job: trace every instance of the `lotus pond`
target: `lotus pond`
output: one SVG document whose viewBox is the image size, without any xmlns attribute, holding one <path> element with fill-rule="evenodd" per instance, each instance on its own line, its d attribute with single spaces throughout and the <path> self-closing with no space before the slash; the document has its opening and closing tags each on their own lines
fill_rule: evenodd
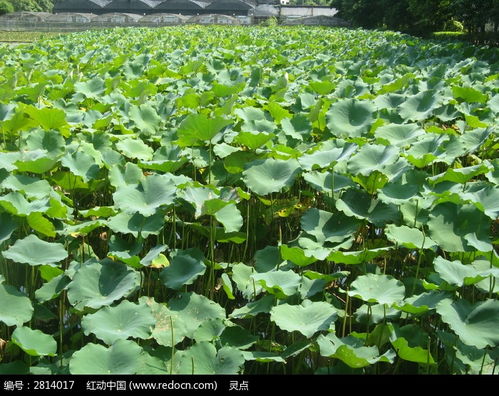
<svg viewBox="0 0 499 396">
<path fill-rule="evenodd" d="M 324 373 L 498 373 L 499 352 L 499 258 L 497 253 L 499 200 L 498 120 L 499 108 L 499 51 L 461 43 L 437 43 L 388 32 L 298 27 L 174 27 L 158 29 L 120 29 L 65 35 L 14 48 L 0 46 L 0 373 L 276 374 Z"/>
</svg>

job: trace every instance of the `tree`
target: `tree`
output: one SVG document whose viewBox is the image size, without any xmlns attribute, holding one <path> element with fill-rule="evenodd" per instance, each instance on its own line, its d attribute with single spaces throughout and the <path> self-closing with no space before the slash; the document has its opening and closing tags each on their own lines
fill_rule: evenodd
<svg viewBox="0 0 499 396">
<path fill-rule="evenodd" d="M 12 4 L 5 0 L 1 0 L 0 3 L 0 15 L 1 15 L 15 11 L 14 10 L 14 6 L 13 8 Z"/>
<path fill-rule="evenodd" d="M 408 0 L 408 9 L 414 18 L 415 30 L 422 30 L 430 32 L 438 31 L 444 29 L 445 25 L 451 20 L 452 14 L 452 6 L 453 0 Z"/>
<path fill-rule="evenodd" d="M 331 6 L 338 10 L 338 17 L 345 19 L 354 25 L 366 28 L 376 28 L 382 26 L 383 14 L 382 4 L 383 0 L 332 0 Z"/>
<path fill-rule="evenodd" d="M 13 6 L 15 11 L 23 11 L 44 12 L 50 12 L 53 8 L 53 4 L 52 0 L 9 0 Z"/>
<path fill-rule="evenodd" d="M 378 28 L 396 30 L 404 32 L 425 35 L 437 30 L 441 30 L 451 18 L 453 12 L 451 12 L 453 0 L 332 0 L 331 6 L 337 8 L 339 12 L 338 16 L 343 18 L 355 25 L 367 28 Z"/>
<path fill-rule="evenodd" d="M 499 11 L 499 0 L 482 0 L 478 1 L 472 0 L 453 0 L 453 15 L 464 24 L 465 28 L 471 33 L 484 33 L 487 22 L 493 22 L 495 26 L 495 30 L 497 31 L 497 18 Z M 496 18 L 495 20 L 492 20 L 492 16 Z"/>
<path fill-rule="evenodd" d="M 409 7 L 408 0 L 382 0 L 380 5 L 383 10 L 383 27 L 392 30 L 407 32 L 412 32 L 414 25 L 414 18 L 409 11 Z"/>
</svg>

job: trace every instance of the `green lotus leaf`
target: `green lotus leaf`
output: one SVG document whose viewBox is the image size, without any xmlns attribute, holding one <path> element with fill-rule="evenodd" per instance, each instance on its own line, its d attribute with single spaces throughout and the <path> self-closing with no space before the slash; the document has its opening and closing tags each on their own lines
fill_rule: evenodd
<svg viewBox="0 0 499 396">
<path fill-rule="evenodd" d="M 421 294 L 412 296 L 406 299 L 402 302 L 394 305 L 395 307 L 401 311 L 417 315 L 435 309 L 439 302 L 449 297 L 448 293 L 440 291 L 431 291 L 429 292 L 425 292 Z"/>
<path fill-rule="evenodd" d="M 297 356 L 301 353 L 309 349 L 312 343 L 312 340 L 308 339 L 304 339 L 306 340 L 301 340 L 290 345 L 283 351 L 281 355 L 284 359 L 288 359 L 288 358 Z"/>
<path fill-rule="evenodd" d="M 147 161 L 153 159 L 153 149 L 144 143 L 142 140 L 138 139 L 127 138 L 118 142 L 115 147 L 127 157 L 134 159 L 138 159 L 142 161 Z"/>
<path fill-rule="evenodd" d="M 18 161 L 20 157 L 20 153 L 16 152 L 10 152 L 6 153 L 0 152 L 0 169 L 4 169 L 8 172 L 10 172 L 18 168 L 17 167 L 14 162 Z"/>
<path fill-rule="evenodd" d="M 190 203 L 195 209 L 195 217 L 197 218 L 203 215 L 203 214 L 207 214 L 204 209 L 204 205 L 206 201 L 213 200 L 220 196 L 217 192 L 210 188 L 206 187 L 188 187 L 178 192 L 180 197 Z M 221 208 L 228 203 L 220 200 L 220 205 L 217 210 Z"/>
<path fill-rule="evenodd" d="M 409 97 L 405 102 L 401 104 L 399 114 L 404 119 L 414 121 L 422 121 L 431 117 L 432 112 L 442 104 L 442 96 L 434 90 L 426 90 L 428 91 L 423 91 L 415 95 Z"/>
<path fill-rule="evenodd" d="M 53 278 L 49 281 L 44 284 L 43 286 L 36 290 L 35 295 L 36 299 L 40 302 L 45 302 L 53 299 L 60 295 L 61 292 L 66 289 L 67 286 L 71 281 L 68 277 L 62 274 Z"/>
<path fill-rule="evenodd" d="M 154 349 L 145 345 L 141 354 L 138 360 L 138 366 L 136 370 L 136 374 L 150 375 L 161 374 L 170 374 L 170 361 L 172 354 L 171 348 L 160 346 Z"/>
<path fill-rule="evenodd" d="M 204 202 L 203 203 L 201 211 L 202 216 L 203 215 L 216 215 L 217 213 L 218 212 L 224 208 L 229 205 L 229 202 L 225 200 L 217 198 L 213 198 L 215 199 L 209 199 Z"/>
<path fill-rule="evenodd" d="M 175 297 L 169 300 L 168 305 L 169 310 L 181 317 L 185 327 L 186 337 L 193 338 L 195 330 L 206 320 L 215 319 L 225 319 L 226 316 L 225 311 L 220 305 L 210 300 L 206 297 L 205 297 L 192 292 L 188 293 L 180 293 Z"/>
<path fill-rule="evenodd" d="M 299 162 L 303 169 L 310 170 L 314 169 L 315 167 L 324 168 L 342 160 L 348 160 L 355 151 L 358 145 L 349 143 L 343 143 L 343 145 L 338 144 L 338 147 L 324 147 L 309 154 L 304 154 L 299 158 Z"/>
<path fill-rule="evenodd" d="M 350 289 L 347 293 L 352 297 L 360 298 L 363 301 L 371 303 L 387 304 L 389 305 L 400 302 L 404 298 L 405 288 L 402 283 L 391 276 L 385 275 L 368 274 L 357 277 L 356 280 L 351 283 Z"/>
<path fill-rule="evenodd" d="M 69 192 L 71 191 L 73 192 L 77 191 L 78 192 L 91 190 L 89 184 L 83 181 L 82 177 L 75 175 L 68 171 L 64 171 L 60 170 L 55 172 L 51 178 L 52 182 L 57 185 L 62 189 Z"/>
<path fill-rule="evenodd" d="M 201 251 L 196 248 L 185 250 L 178 250 L 171 261 L 169 266 L 163 269 L 160 275 L 161 280 L 165 286 L 171 289 L 178 290 L 183 286 L 192 284 L 199 276 L 203 275 L 206 269 L 206 265 L 204 263 L 204 257 Z"/>
<path fill-rule="evenodd" d="M 393 180 L 386 184 L 378 194 L 380 200 L 386 203 L 391 203 L 399 205 L 405 203 L 410 199 L 418 195 L 422 191 L 426 181 L 427 175 L 426 173 L 421 171 L 412 170 L 406 172 L 398 178 Z"/>
<path fill-rule="evenodd" d="M 108 217 L 116 215 L 118 213 L 113 206 L 97 206 L 91 209 L 79 211 L 79 214 L 84 217 L 97 217 L 95 218 L 104 217 Z"/>
<path fill-rule="evenodd" d="M 390 325 L 391 330 L 390 341 L 398 356 L 404 360 L 421 364 L 436 364 L 430 352 L 421 346 L 426 346 L 428 338 L 424 331 L 416 325 L 408 325 L 401 327 L 394 325 Z"/>
<path fill-rule="evenodd" d="M 50 185 L 46 180 L 42 180 L 38 178 L 18 174 L 16 175 L 12 174 L 3 180 L 1 184 L 3 188 L 24 193 L 26 197 L 31 198 L 44 198 L 52 193 L 53 191 Z"/>
<path fill-rule="evenodd" d="M 193 335 L 193 339 L 198 343 L 205 341 L 210 342 L 217 340 L 223 331 L 227 327 L 224 321 L 220 319 L 212 319 L 204 322 L 196 329 Z"/>
<path fill-rule="evenodd" d="M 405 226 L 400 226 L 400 227 L 390 224 L 385 227 L 385 233 L 388 239 L 393 242 L 406 247 L 410 249 L 425 249 L 430 248 L 436 246 L 436 243 L 426 236 L 420 230 L 416 228 L 412 228 Z"/>
<path fill-rule="evenodd" d="M 284 271 L 279 270 L 275 271 L 271 271 L 264 273 L 257 273 L 250 276 L 255 282 L 263 287 L 266 291 L 280 299 L 283 299 L 296 293 L 300 284 L 301 277 L 293 271 Z"/>
<path fill-rule="evenodd" d="M 252 150 L 256 150 L 258 148 L 262 146 L 272 139 L 275 135 L 267 133 L 245 132 L 240 132 L 233 141 L 247 147 Z"/>
<path fill-rule="evenodd" d="M 70 225 L 66 225 L 63 231 L 60 231 L 61 234 L 70 235 L 72 236 L 87 235 L 96 229 L 105 226 L 107 222 L 100 220 L 90 221 L 82 222 L 78 224 Z"/>
<path fill-rule="evenodd" d="M 243 225 L 243 219 L 241 214 L 239 210 L 235 204 L 229 204 L 215 213 L 215 217 L 224 227 L 226 233 L 237 232 L 240 230 Z"/>
<path fill-rule="evenodd" d="M 17 229 L 18 225 L 17 223 L 12 216 L 7 213 L 0 213 L 0 244 L 5 241 L 9 239 L 14 231 Z"/>
<path fill-rule="evenodd" d="M 359 151 L 348 160 L 348 171 L 354 175 L 359 174 L 364 176 L 368 176 L 373 172 L 378 171 L 382 173 L 386 172 L 387 167 L 395 163 L 399 156 L 399 151 L 396 147 L 379 145 L 366 144 L 361 147 Z"/>
<path fill-rule="evenodd" d="M 316 105 L 317 99 L 315 95 L 314 95 L 310 93 L 306 92 L 299 95 L 299 103 L 301 107 L 302 110 L 304 110 Z M 283 81 L 282 78 L 281 81 Z M 280 88 L 285 88 L 283 87 L 282 87 Z"/>
<path fill-rule="evenodd" d="M 439 244 L 441 248 L 449 252 L 460 252 L 471 251 L 475 249 L 482 251 L 490 251 L 492 248 L 489 238 L 489 219 L 478 209 L 472 205 L 463 205 L 459 206 L 452 203 L 443 203 L 436 206 L 430 214 L 428 223 L 429 233 L 432 240 Z"/>
<path fill-rule="evenodd" d="M 122 209 L 126 213 L 133 214 L 138 213 L 144 216 L 153 216 L 158 208 L 164 205 L 169 205 L 173 203 L 176 190 L 176 186 L 173 180 L 166 175 L 151 175 L 141 182 L 139 186 L 127 186 L 119 187 L 113 195 L 114 202 L 117 207 Z"/>
<path fill-rule="evenodd" d="M 6 104 L 0 103 L 0 122 L 5 121 L 11 119 L 15 112 L 14 109 L 15 111 L 16 106 L 13 104 Z"/>
<path fill-rule="evenodd" d="M 267 272 L 276 269 L 279 265 L 283 263 L 283 259 L 281 257 L 280 248 L 273 246 L 267 246 L 263 249 L 259 250 L 255 253 L 255 267 L 258 272 Z"/>
<path fill-rule="evenodd" d="M 499 159 L 495 159 L 490 161 L 489 162 L 493 169 L 484 176 L 492 183 L 499 185 Z M 0 158 L 0 167 L 1 165 L 1 156 Z"/>
<path fill-rule="evenodd" d="M 12 326 L 15 325 L 20 326 L 31 319 L 34 311 L 33 307 L 29 298 L 23 293 L 12 286 L 0 283 L 0 301 L 2 301 L 2 308 L 0 311 L 0 321 L 4 323 L 8 326 Z"/>
<path fill-rule="evenodd" d="M 81 324 L 84 332 L 87 336 L 91 333 L 95 334 L 97 338 L 103 340 L 106 344 L 111 345 L 119 340 L 125 340 L 131 337 L 145 339 L 151 337 L 151 331 L 156 322 L 149 307 L 145 304 L 135 304 L 128 301 L 122 301 L 119 305 L 112 307 L 107 306 L 92 314 L 85 315 L 82 319 Z"/>
<path fill-rule="evenodd" d="M 34 230 L 44 235 L 52 238 L 56 236 L 56 230 L 54 224 L 43 216 L 40 212 L 33 212 L 27 217 L 28 225 Z"/>
<path fill-rule="evenodd" d="M 383 85 L 379 91 L 379 93 L 385 93 L 396 92 L 402 90 L 406 87 L 407 87 L 408 83 L 413 80 L 416 76 L 414 73 L 407 73 L 402 76 L 395 79 L 391 80 L 391 82 L 387 84 L 383 84 Z M 388 78 L 392 77 L 393 76 L 388 76 Z"/>
<path fill-rule="evenodd" d="M 282 356 L 273 352 L 253 351 L 242 351 L 245 361 L 255 361 L 261 363 L 269 363 L 273 362 L 280 363 L 285 363 L 286 361 Z"/>
<path fill-rule="evenodd" d="M 490 293 L 491 292 L 497 294 L 499 293 L 499 269 L 495 266 L 491 268 L 490 260 L 477 260 L 472 263 L 472 266 L 478 271 L 479 271 L 481 276 L 487 276 L 486 278 L 474 284 L 476 288 L 486 293 Z"/>
<path fill-rule="evenodd" d="M 471 265 L 463 265 L 459 260 L 451 261 L 446 260 L 439 256 L 435 258 L 434 263 L 435 270 L 445 282 L 451 285 L 455 285 L 460 287 L 466 285 L 475 284 L 489 276 L 479 271 Z"/>
<path fill-rule="evenodd" d="M 359 219 L 366 219 L 378 227 L 390 222 L 396 222 L 400 219 L 400 214 L 397 207 L 392 204 L 386 204 L 376 199 L 372 199 L 367 192 L 353 188 L 351 188 L 346 191 L 336 203 L 336 207 L 348 216 L 352 216 Z"/>
<path fill-rule="evenodd" d="M 317 261 L 317 258 L 312 256 L 308 256 L 304 250 L 296 246 L 292 247 L 288 247 L 288 246 L 284 244 L 280 246 L 281 256 L 283 260 L 288 260 L 295 264 L 299 266 L 306 266 L 311 264 Z"/>
<path fill-rule="evenodd" d="M 375 110 L 374 106 L 370 103 L 365 101 L 361 101 L 354 99 L 342 99 L 331 106 L 331 108 L 327 114 L 327 126 L 334 135 L 338 137 L 359 137 L 368 133 L 374 120 L 373 114 Z"/>
<path fill-rule="evenodd" d="M 297 114 L 290 118 L 286 118 L 281 121 L 282 130 L 286 135 L 298 140 L 304 140 L 304 137 L 309 136 L 312 129 L 312 126 L 308 118 L 303 114 Z"/>
<path fill-rule="evenodd" d="M 26 199 L 21 193 L 17 192 L 12 192 L 0 197 L 0 206 L 10 213 L 16 215 L 24 217 L 36 212 L 45 213 L 49 208 L 49 201 L 46 199 L 38 199 L 31 202 Z"/>
<path fill-rule="evenodd" d="M 139 106 L 131 105 L 129 113 L 129 118 L 133 121 L 140 132 L 149 135 L 155 134 L 158 130 L 162 120 L 163 119 L 159 116 L 154 107 L 148 104 L 143 104 Z"/>
<path fill-rule="evenodd" d="M 132 293 L 140 286 L 140 277 L 139 273 L 125 265 L 108 260 L 104 260 L 100 262 L 84 265 L 78 269 L 68 287 L 68 298 L 70 303 L 77 309 L 82 310 L 86 307 L 97 309 L 103 306 L 110 305 L 115 301 Z"/>
<path fill-rule="evenodd" d="M 119 213 L 119 214 L 110 218 L 108 222 L 108 225 L 114 232 L 126 234 L 131 234 L 136 237 L 140 234 L 141 236 L 146 237 L 150 235 L 155 235 L 159 234 L 164 225 L 164 215 L 157 213 L 151 216 L 146 217 L 138 213 L 133 214 Z"/>
<path fill-rule="evenodd" d="M 141 160 L 139 163 L 140 168 L 154 170 L 163 173 L 167 173 L 174 172 L 181 168 L 189 160 L 183 156 L 179 153 L 177 158 L 175 160 L 163 159 L 159 156 L 159 158 L 149 161 Z"/>
<path fill-rule="evenodd" d="M 269 102 L 266 106 L 266 110 L 268 110 L 271 115 L 272 116 L 276 123 L 280 123 L 283 119 L 292 117 L 292 114 L 286 109 L 278 103 L 274 101 L 269 101 Z"/>
<path fill-rule="evenodd" d="M 469 103 L 486 103 L 488 100 L 488 96 L 476 89 L 471 87 L 465 87 L 453 86 L 452 91 L 454 98 L 458 99 L 462 99 Z"/>
<path fill-rule="evenodd" d="M 262 132 L 271 133 L 276 129 L 276 125 L 269 119 L 263 110 L 258 108 L 252 107 L 247 107 L 240 109 L 236 109 L 234 112 L 237 116 L 244 120 L 243 124 L 241 127 L 241 132 L 249 132 L 258 133 Z"/>
<path fill-rule="evenodd" d="M 391 247 L 384 247 L 382 248 L 372 249 L 368 249 L 360 251 L 333 251 L 327 258 L 327 260 L 337 263 L 346 264 L 359 264 L 371 261 L 375 258 L 384 255 L 392 249 Z"/>
<path fill-rule="evenodd" d="M 270 315 L 272 321 L 276 323 L 280 329 L 290 332 L 297 331 L 310 338 L 319 331 L 330 329 L 331 324 L 337 319 L 337 309 L 327 302 L 313 302 L 306 300 L 300 305 L 294 305 L 284 304 L 276 306 L 271 310 Z"/>
<path fill-rule="evenodd" d="M 141 265 L 145 266 L 149 266 L 153 265 L 161 254 L 163 252 L 167 249 L 167 245 L 159 245 L 149 250 L 149 251 L 140 261 Z"/>
<path fill-rule="evenodd" d="M 184 340 L 185 337 L 192 332 L 192 328 L 189 333 L 186 323 L 187 323 L 183 316 L 183 312 L 181 310 L 177 312 L 169 310 L 165 304 L 155 302 L 153 298 L 149 297 L 141 297 L 138 303 L 148 305 L 155 320 L 155 324 L 152 332 L 152 336 L 158 344 L 169 347 L 173 347 Z"/>
<path fill-rule="evenodd" d="M 233 276 L 232 274 L 232 279 L 236 284 L 238 291 L 242 293 L 245 298 L 250 299 L 255 297 L 262 292 L 262 287 L 252 276 L 255 270 L 254 268 L 246 265 L 242 263 L 232 265 Z"/>
<path fill-rule="evenodd" d="M 79 82 L 74 85 L 75 91 L 77 93 L 82 93 L 85 97 L 89 98 L 98 99 L 104 93 L 105 89 L 105 81 L 97 76 L 92 79 L 84 82 Z"/>
<path fill-rule="evenodd" d="M 247 151 L 238 151 L 229 155 L 224 159 L 223 164 L 225 169 L 231 174 L 238 174 L 243 172 L 248 163 L 256 159 L 261 157 L 253 152 Z"/>
<path fill-rule="evenodd" d="M 387 94 L 379 95 L 372 101 L 377 109 L 377 110 L 390 109 L 396 108 L 406 100 L 406 95 L 394 93 Z"/>
<path fill-rule="evenodd" d="M 392 363 L 395 356 L 394 350 L 389 350 L 382 355 L 379 354 L 379 349 L 375 346 L 364 346 L 365 341 L 352 336 L 344 337 L 340 339 L 333 333 L 331 333 L 326 336 L 320 335 L 317 340 L 317 344 L 319 345 L 321 356 L 339 359 L 351 368 L 360 368 L 369 366 L 378 362 L 383 362 Z"/>
<path fill-rule="evenodd" d="M 47 172 L 53 169 L 57 164 L 57 159 L 51 158 L 47 156 L 47 150 L 34 150 L 32 151 L 25 151 L 21 153 L 18 159 L 15 163 L 15 165 L 18 171 L 31 173 L 42 174 Z"/>
<path fill-rule="evenodd" d="M 351 178 L 332 172 L 318 172 L 314 171 L 312 172 L 307 172 L 303 174 L 303 178 L 315 189 L 322 192 L 327 192 L 331 193 L 334 189 L 335 192 L 340 191 L 348 187 L 353 187 L 354 184 Z"/>
<path fill-rule="evenodd" d="M 437 159 L 444 160 L 446 156 L 443 145 L 449 137 L 445 135 L 436 136 L 432 135 L 423 136 L 423 137 L 420 141 L 412 145 L 413 146 L 406 151 L 407 158 L 410 163 L 419 168 L 424 168 L 433 162 Z"/>
<path fill-rule="evenodd" d="M 260 313 L 269 313 L 274 304 L 275 300 L 274 296 L 271 295 L 267 295 L 253 302 L 250 302 L 244 306 L 240 308 L 235 309 L 229 316 L 233 319 L 254 317 Z"/>
<path fill-rule="evenodd" d="M 466 194 L 463 198 L 468 199 L 479 209 L 486 215 L 493 220 L 497 219 L 499 216 L 499 186 L 486 186 L 488 187 L 481 188 L 477 191 L 470 192 Z"/>
<path fill-rule="evenodd" d="M 325 95 L 329 94 L 335 87 L 335 84 L 330 81 L 326 80 L 322 81 L 311 81 L 309 85 L 315 92 L 321 95 Z"/>
<path fill-rule="evenodd" d="M 220 339 L 221 345 L 226 346 L 233 347 L 242 350 L 247 349 L 257 342 L 259 338 L 243 327 L 239 326 L 227 326 L 220 335 Z"/>
<path fill-rule="evenodd" d="M 213 344 L 206 342 L 199 342 L 188 349 L 184 351 L 179 351 L 175 354 L 173 370 L 175 374 L 236 374 L 240 371 L 245 360 L 242 352 L 237 349 L 229 347 L 224 347 L 217 351 Z"/>
<path fill-rule="evenodd" d="M 56 265 L 56 263 L 63 260 L 68 257 L 68 252 L 65 250 L 63 245 L 58 243 L 52 243 L 41 240 L 34 235 L 30 235 L 23 239 L 18 239 L 14 245 L 1 254 L 6 258 L 19 263 L 25 263 L 32 266 L 43 265 Z"/>
<path fill-rule="evenodd" d="M 109 171 L 109 181 L 112 186 L 116 188 L 123 187 L 121 186 L 139 185 L 140 182 L 145 180 L 145 177 L 140 167 L 133 163 L 127 162 L 124 167 L 120 166 L 116 166 L 112 167 Z"/>
<path fill-rule="evenodd" d="M 392 321 L 396 321 L 401 317 L 401 312 L 394 308 L 389 308 L 384 304 L 362 304 L 354 313 L 354 317 L 356 322 L 364 325 L 378 324 L 379 323 L 386 322 L 386 320 Z"/>
<path fill-rule="evenodd" d="M 34 330 L 28 327 L 17 327 L 12 334 L 12 342 L 19 346 L 26 353 L 31 356 L 56 356 L 57 348 L 57 344 L 53 337 L 44 333 L 39 330 Z"/>
<path fill-rule="evenodd" d="M 443 322 L 447 323 L 450 327 L 459 337 L 463 343 L 481 349 L 488 347 L 486 346 L 495 347 L 499 344 L 499 333 L 497 330 L 499 327 L 499 301 L 490 299 L 474 304 L 462 299 L 455 301 L 449 299 L 445 299 L 438 304 L 436 309 L 441 317 Z"/>
<path fill-rule="evenodd" d="M 96 178 L 99 171 L 99 166 L 95 163 L 95 159 L 90 155 L 86 153 L 81 151 L 76 152 L 71 154 L 66 154 L 61 160 L 61 164 L 69 169 L 73 174 L 81 177 L 86 182 Z"/>
<path fill-rule="evenodd" d="M 496 366 L 497 354 L 494 354 L 494 351 L 489 351 L 482 349 L 478 349 L 472 346 L 469 346 L 464 344 L 458 340 L 457 344 L 455 347 L 456 351 L 455 356 L 458 361 L 462 362 L 465 367 L 462 370 L 459 366 L 456 371 L 456 372 L 460 374 L 485 375 L 491 375 L 495 374 Z"/>
<path fill-rule="evenodd" d="M 258 195 L 266 195 L 272 193 L 281 191 L 284 187 L 291 187 L 296 177 L 300 170 L 300 166 L 296 160 L 281 160 L 267 159 L 251 162 L 248 167 L 243 173 L 244 178 L 243 179 L 248 188 Z"/>
<path fill-rule="evenodd" d="M 136 374 L 139 362 L 138 358 L 142 352 L 142 348 L 133 341 L 125 340 L 119 340 L 108 348 L 101 345 L 90 343 L 86 345 L 81 349 L 77 351 L 73 354 L 69 363 L 69 368 L 71 374 L 127 374 Z"/>
<path fill-rule="evenodd" d="M 222 287 L 226 295 L 229 300 L 235 300 L 234 291 L 232 283 L 227 273 L 223 273 L 221 276 L 221 281 Z"/>
<path fill-rule="evenodd" d="M 416 124 L 389 124 L 376 129 L 375 136 L 386 141 L 390 144 L 396 146 L 407 146 L 416 141 L 417 141 L 418 137 L 423 135 L 426 133 Z"/>
<path fill-rule="evenodd" d="M 232 146 L 226 143 L 220 143 L 215 145 L 214 144 L 213 151 L 217 156 L 221 158 L 225 158 L 231 154 L 237 152 L 241 150 L 241 148 Z"/>
<path fill-rule="evenodd" d="M 444 181 L 448 181 L 456 183 L 466 183 L 477 176 L 487 173 L 491 170 L 489 167 L 484 164 L 479 165 L 455 169 L 451 168 L 447 169 L 447 171 L 441 174 L 428 178 L 429 182 L 433 184 L 440 183 Z"/>
<path fill-rule="evenodd" d="M 346 216 L 341 213 L 332 213 L 313 208 L 308 210 L 301 218 L 301 226 L 303 231 L 310 235 L 314 236 L 318 242 L 331 242 L 333 243 L 342 242 L 356 233 L 360 225 L 360 224 L 356 219 Z"/>
<path fill-rule="evenodd" d="M 213 117 L 209 117 L 203 114 L 190 114 L 181 123 L 177 131 L 178 139 L 177 143 L 180 147 L 184 147 L 203 144 L 203 142 L 209 141 L 217 135 L 220 131 L 231 123 L 231 121 L 217 116 Z"/>
<path fill-rule="evenodd" d="M 37 108 L 33 106 L 27 106 L 25 109 L 26 114 L 28 114 L 33 121 L 35 125 L 39 126 L 46 130 L 50 130 L 54 129 L 60 131 L 67 130 L 69 126 L 66 120 L 66 113 L 62 110 L 54 108 Z"/>
</svg>

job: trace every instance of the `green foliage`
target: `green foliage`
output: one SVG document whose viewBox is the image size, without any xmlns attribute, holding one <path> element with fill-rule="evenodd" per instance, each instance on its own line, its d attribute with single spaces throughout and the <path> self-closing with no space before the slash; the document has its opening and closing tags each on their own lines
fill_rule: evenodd
<svg viewBox="0 0 499 396">
<path fill-rule="evenodd" d="M 0 15 L 2 15 L 8 13 L 14 12 L 14 7 L 11 2 L 10 2 L 7 0 L 1 0 L 0 3 Z"/>
<path fill-rule="evenodd" d="M 479 1 L 469 0 L 332 0 L 331 5 L 340 11 L 337 15 L 357 25 L 367 28 L 384 28 L 426 36 L 435 31 L 450 27 L 454 30 L 462 31 L 463 26 L 471 33 L 484 33 L 486 24 L 491 22 L 496 33 L 498 28 L 499 4 L 496 0 L 483 0 Z"/>
<path fill-rule="evenodd" d="M 54 4 L 53 0 L 8 0 L 12 5 L 15 11 L 23 11 L 44 12 L 51 12 Z"/>
<path fill-rule="evenodd" d="M 497 51 L 464 43 L 427 41 L 392 32 L 302 27 L 184 27 L 120 29 L 69 34 L 18 47 L 0 47 L 0 373 L 142 374 L 377 373 L 493 373 L 497 362 L 499 269 L 497 222 L 499 198 Z M 407 1 L 384 13 L 384 22 L 406 24 L 399 16 L 407 12 L 438 12 L 433 1 Z"/>
</svg>

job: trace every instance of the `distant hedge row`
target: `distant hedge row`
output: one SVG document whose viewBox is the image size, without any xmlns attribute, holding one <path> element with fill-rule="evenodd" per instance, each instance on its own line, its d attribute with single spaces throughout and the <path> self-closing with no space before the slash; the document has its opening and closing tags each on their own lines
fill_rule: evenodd
<svg viewBox="0 0 499 396">
<path fill-rule="evenodd" d="M 490 30 L 497 33 L 499 26 L 499 0 L 363 0 L 332 0 L 331 5 L 339 10 L 338 16 L 356 25 L 367 28 L 383 28 L 421 35 L 429 35 L 433 32 L 444 30 L 464 30 L 474 35 Z"/>
</svg>

